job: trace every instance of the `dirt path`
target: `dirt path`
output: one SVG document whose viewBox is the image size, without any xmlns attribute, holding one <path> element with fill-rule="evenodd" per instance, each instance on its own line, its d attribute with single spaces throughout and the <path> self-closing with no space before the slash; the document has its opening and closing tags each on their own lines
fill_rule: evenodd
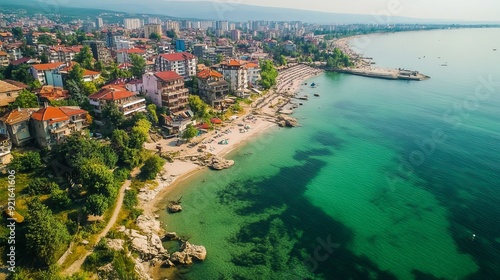
<svg viewBox="0 0 500 280">
<path fill-rule="evenodd" d="M 107 234 L 115 224 L 122 206 L 124 197 L 125 191 L 131 184 L 131 178 L 130 180 L 126 180 L 120 189 L 118 195 L 116 206 L 111 217 L 103 231 L 97 236 L 96 244 L 98 244 L 101 239 L 107 235 Z M 94 251 L 93 247 L 92 250 L 88 251 L 84 254 L 79 257 L 79 258 L 61 273 L 64 275 L 71 275 L 79 271 L 85 259 Z M 68 255 L 67 251 L 63 256 L 58 262 L 58 263 L 62 264 Z M 132 178 L 136 176 L 139 171 L 136 167 L 131 173 Z M 68 250 L 72 249 L 70 247 Z"/>
</svg>

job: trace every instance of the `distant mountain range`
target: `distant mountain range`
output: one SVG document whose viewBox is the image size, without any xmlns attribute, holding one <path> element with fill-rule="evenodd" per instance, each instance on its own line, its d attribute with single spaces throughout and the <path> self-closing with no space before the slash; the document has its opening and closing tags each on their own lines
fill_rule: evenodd
<svg viewBox="0 0 500 280">
<path fill-rule="evenodd" d="M 25 5 L 34 6 L 41 10 L 46 12 L 55 11 L 64 7 L 69 7 L 123 12 L 131 14 L 153 14 L 178 18 L 209 20 L 245 21 L 252 20 L 281 21 L 301 21 L 305 22 L 329 24 L 338 23 L 342 24 L 349 23 L 358 23 L 363 24 L 372 23 L 376 24 L 399 23 L 423 23 L 450 24 L 454 23 L 461 24 L 485 24 L 490 23 L 494 24 L 499 22 L 471 22 L 452 20 L 421 19 L 404 17 L 393 16 L 387 22 L 387 18 L 381 19 L 371 15 L 331 13 L 325 12 L 307 11 L 295 9 L 266 7 L 242 4 L 231 3 L 224 1 L 205 2 L 187 1 L 138 0 L 60 0 L 56 1 L 50 0 L 1 0 L 1 4 Z"/>
<path fill-rule="evenodd" d="M 107 0 L 105 1 L 99 0 L 73 1 L 69 0 L 67 5 L 78 7 L 93 7 L 130 13 L 149 13 L 160 14 L 180 18 L 189 18 L 207 20 L 245 21 L 252 20 L 283 21 L 299 21 L 317 23 L 377 23 L 377 19 L 371 15 L 347 14 L 307 11 L 295 9 L 266 7 L 217 1 L 212 2 L 200 1 L 185 1 L 131 0 Z M 420 23 L 429 21 L 418 19 L 402 17 L 393 17 L 390 23 Z"/>
</svg>

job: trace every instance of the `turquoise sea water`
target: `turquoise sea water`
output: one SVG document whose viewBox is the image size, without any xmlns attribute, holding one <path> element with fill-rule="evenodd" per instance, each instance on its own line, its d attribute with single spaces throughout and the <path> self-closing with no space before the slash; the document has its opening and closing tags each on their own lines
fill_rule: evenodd
<svg viewBox="0 0 500 280">
<path fill-rule="evenodd" d="M 271 129 L 228 156 L 237 162 L 232 169 L 218 172 L 204 171 L 190 178 L 168 196 L 166 200 L 182 197 L 184 211 L 172 216 L 161 210 L 160 215 L 168 230 L 188 238 L 191 243 L 205 245 L 208 252 L 207 260 L 183 271 L 183 279 L 500 279 L 500 50 L 500 29 L 471 29 L 404 33 L 368 36 L 353 42 L 365 56 L 373 57 L 378 65 L 385 67 L 417 69 L 433 78 L 420 82 L 392 81 L 329 73 L 311 79 L 318 87 L 301 86 L 301 94 L 308 94 L 311 98 L 293 114 L 303 126 L 292 129 Z"/>
</svg>

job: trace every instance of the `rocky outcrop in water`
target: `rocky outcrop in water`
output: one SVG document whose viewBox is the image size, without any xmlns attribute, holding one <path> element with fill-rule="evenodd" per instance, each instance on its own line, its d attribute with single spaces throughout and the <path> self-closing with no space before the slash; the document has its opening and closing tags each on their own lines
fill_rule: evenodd
<svg viewBox="0 0 500 280">
<path fill-rule="evenodd" d="M 182 208 L 180 204 L 172 203 L 170 203 L 167 208 L 170 213 L 176 213 L 182 211 Z"/>
<path fill-rule="evenodd" d="M 286 115 L 279 115 L 277 118 L 277 122 L 280 127 L 294 127 L 298 126 L 298 123 L 296 119 Z"/>
<path fill-rule="evenodd" d="M 208 164 L 207 165 L 211 168 L 215 170 L 218 170 L 227 169 L 234 165 L 234 161 L 232 160 L 227 160 L 221 157 L 213 156 L 208 160 Z"/>
<path fill-rule="evenodd" d="M 188 264 L 186 265 L 192 264 L 193 260 L 193 259 L 201 261 L 205 260 L 207 254 L 206 249 L 204 246 L 198 245 L 194 245 L 186 241 L 182 244 L 180 252 L 175 252 L 171 255 L 170 260 L 171 261 L 175 263 L 184 264 Z"/>
</svg>

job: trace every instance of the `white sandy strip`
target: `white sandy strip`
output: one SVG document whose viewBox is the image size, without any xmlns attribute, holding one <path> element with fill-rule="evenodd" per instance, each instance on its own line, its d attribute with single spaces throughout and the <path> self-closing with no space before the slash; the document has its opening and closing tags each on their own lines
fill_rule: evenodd
<svg viewBox="0 0 500 280">
<path fill-rule="evenodd" d="M 205 144 L 208 148 L 208 152 L 222 157 L 242 144 L 276 124 L 263 119 L 259 117 L 255 117 L 255 123 L 253 120 L 244 122 L 241 118 L 231 124 L 221 128 L 219 132 L 222 136 L 215 138 L 216 134 L 215 131 L 193 138 L 192 142 L 201 142 L 198 146 L 188 149 L 186 143 L 179 147 L 175 146 L 176 139 L 162 140 L 155 143 L 147 143 L 145 148 L 155 150 L 156 145 L 160 144 L 164 150 L 180 150 L 182 155 L 195 155 L 200 154 L 197 150 L 202 141 L 206 141 L 215 140 L 210 143 Z M 140 201 L 139 207 L 143 209 L 147 213 L 151 214 L 158 210 L 156 206 L 174 187 L 179 185 L 180 182 L 189 177 L 199 170 L 206 169 L 206 167 L 202 167 L 189 161 L 177 160 L 173 162 L 165 164 L 160 176 L 156 179 L 158 186 L 153 189 L 146 188 L 140 191 L 138 196 Z M 242 134 L 239 129 L 244 127 L 236 125 L 239 124 L 249 125 L 251 128 Z M 228 140 L 228 145 L 217 144 L 222 140 Z M 232 132 L 229 133 L 221 133 L 228 129 Z"/>
</svg>

